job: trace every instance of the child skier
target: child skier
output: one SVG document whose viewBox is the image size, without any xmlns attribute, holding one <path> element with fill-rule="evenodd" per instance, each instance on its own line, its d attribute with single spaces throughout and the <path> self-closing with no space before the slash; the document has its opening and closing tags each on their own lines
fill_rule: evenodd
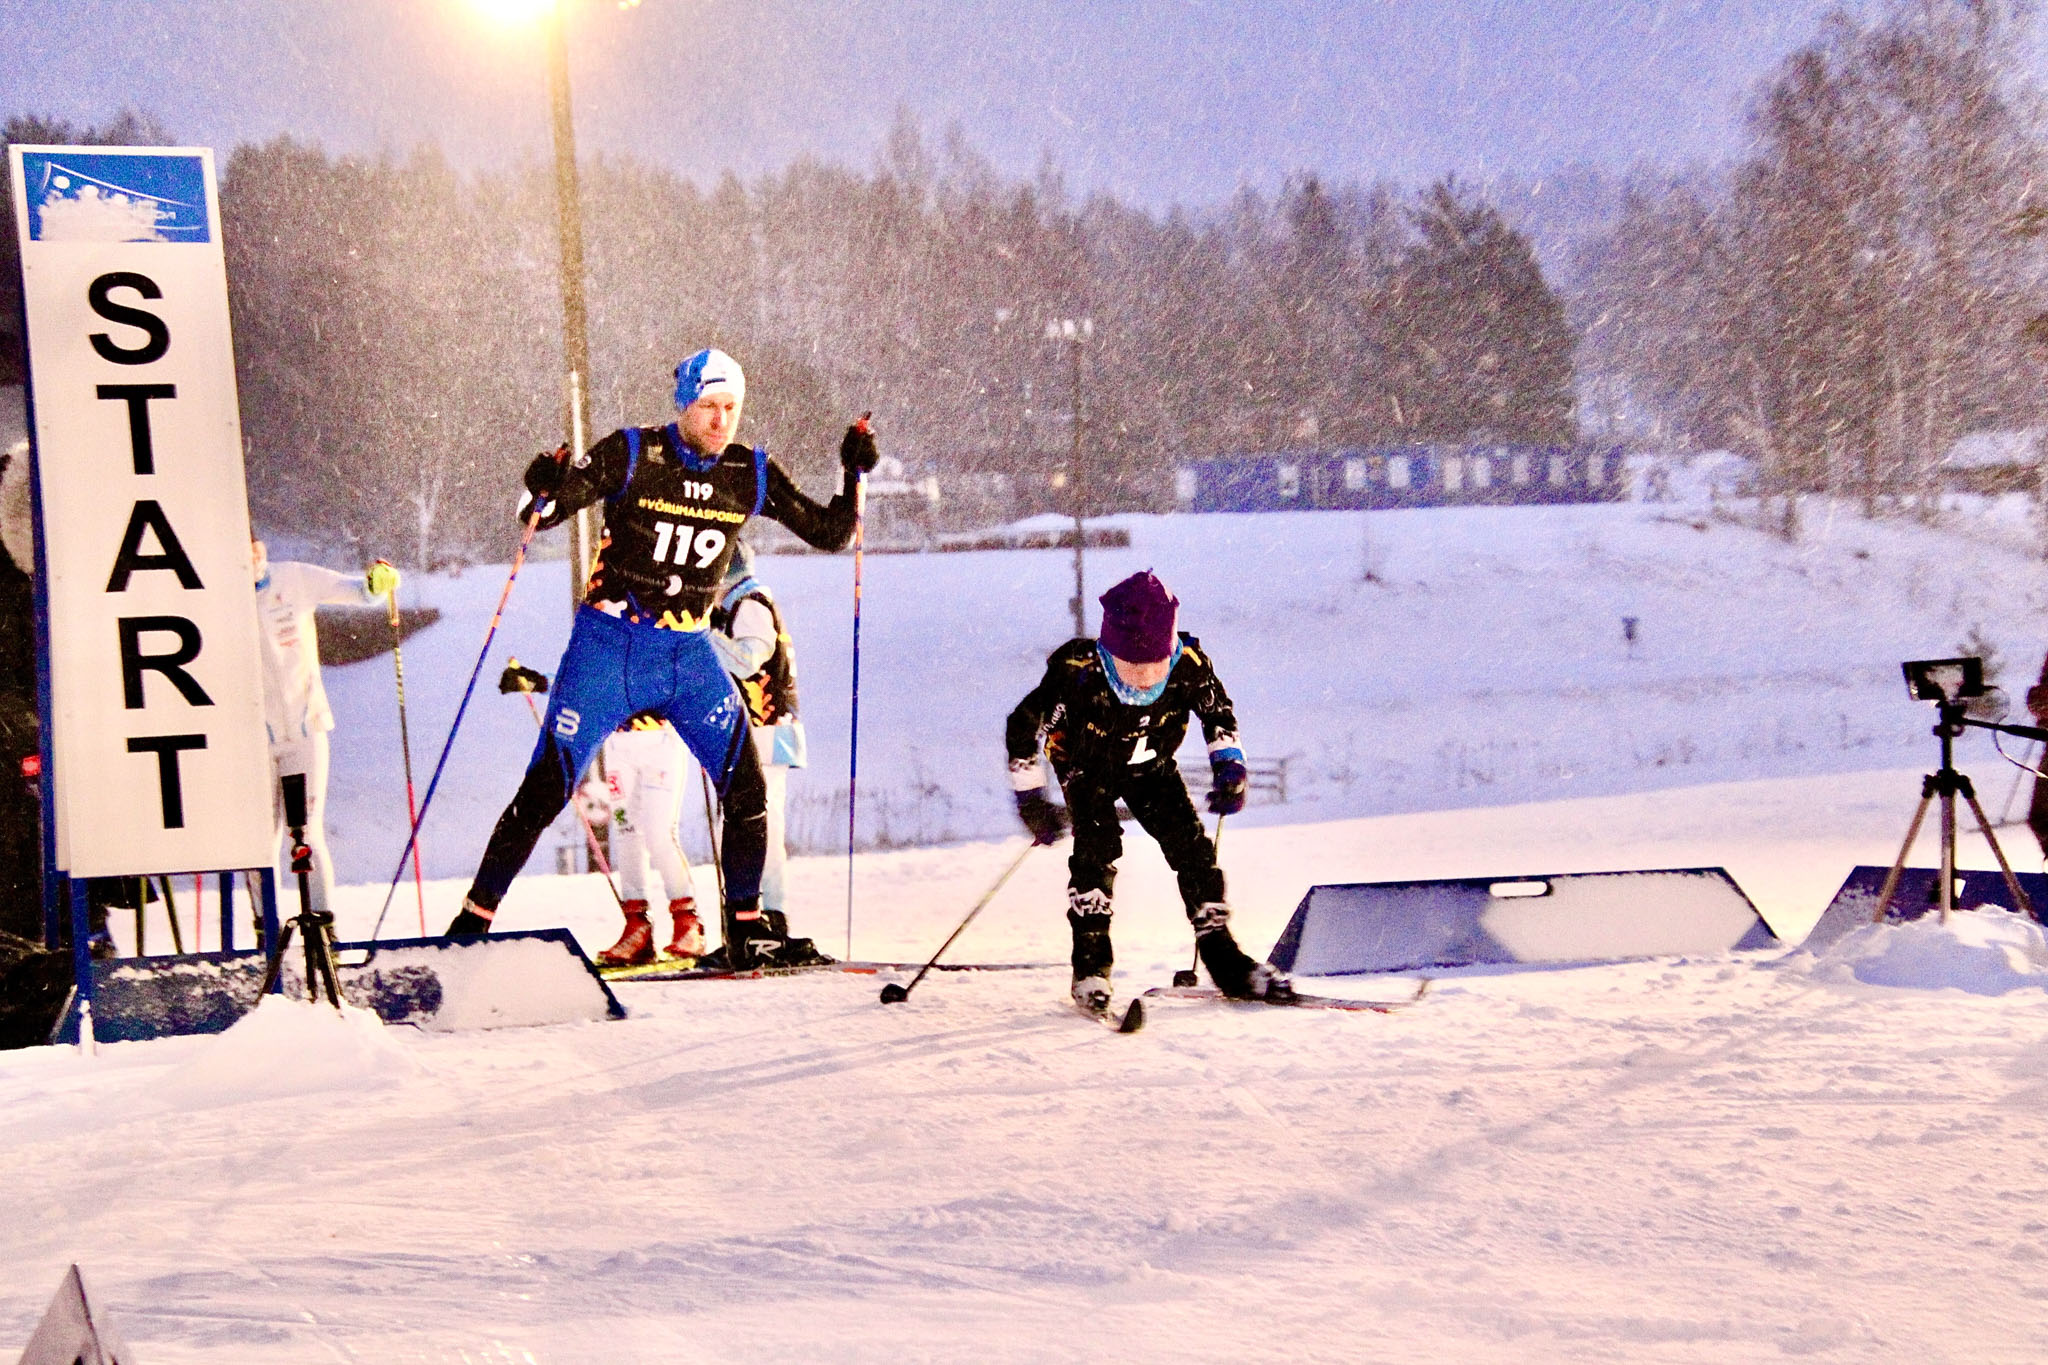
<svg viewBox="0 0 2048 1365">
<path fill-rule="evenodd" d="M 765 785 L 741 698 L 711 642 L 708 623 L 737 536 L 752 515 L 770 516 L 816 548 L 835 552 L 851 540 L 856 474 L 873 468 L 879 455 L 865 420 L 850 427 L 840 445 L 843 487 L 826 507 L 811 501 L 766 453 L 734 442 L 746 389 L 741 367 L 724 352 L 704 349 L 676 367 L 676 421 L 664 427 L 617 430 L 586 452 L 541 455 L 526 470 L 526 487 L 547 506 L 538 524 L 551 527 L 582 507 L 604 500 L 606 531 L 557 676 L 539 741 L 519 790 L 493 830 L 461 912 L 449 926 L 449 935 L 485 934 L 505 891 L 602 741 L 626 718 L 643 710 L 668 718 L 712 778 L 723 804 L 724 940 L 734 969 L 821 960 L 810 941 L 789 937 L 762 917 L 759 892 L 765 841 Z"/>
<path fill-rule="evenodd" d="M 1283 975 L 1243 953 L 1229 929 L 1223 874 L 1175 763 L 1191 711 L 1201 719 L 1214 777 L 1207 805 L 1218 814 L 1236 813 L 1244 804 L 1247 776 L 1230 700 L 1195 638 L 1176 631 L 1177 601 L 1149 570 L 1124 580 L 1102 595 L 1103 622 L 1100 640 L 1076 638 L 1051 654 L 1044 677 L 1007 718 L 1006 744 L 1019 815 L 1040 845 L 1058 841 L 1070 815 L 1074 834 L 1069 893 L 1074 1001 L 1095 1013 L 1108 1009 L 1113 956 L 1109 932 L 1115 864 L 1123 848 L 1116 807 L 1119 798 L 1159 845 L 1177 879 L 1202 962 L 1220 990 L 1233 997 L 1278 1000 L 1292 990 Z M 1068 803 L 1064 811 L 1047 797 L 1039 755 L 1041 739 Z"/>
</svg>

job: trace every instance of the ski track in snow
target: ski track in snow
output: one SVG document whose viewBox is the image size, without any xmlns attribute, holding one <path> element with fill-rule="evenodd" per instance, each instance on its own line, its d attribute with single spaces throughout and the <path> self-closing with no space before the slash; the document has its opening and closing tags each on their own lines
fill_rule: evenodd
<svg viewBox="0 0 2048 1365">
<path fill-rule="evenodd" d="M 190 1063 L 217 1038 L 114 1045 L 90 1062 L 60 1048 L 0 1057 L 0 1183 L 11 1205 L 0 1250 L 0 1345 L 24 1339 L 67 1261 L 78 1260 L 147 1361 L 1072 1360 L 1236 1360 L 1273 1354 L 1328 1361 L 2034 1360 L 2047 1351 L 2048 994 L 2024 976 L 2001 994 L 1865 986 L 1793 953 L 1445 976 L 1416 1007 L 1386 1017 L 1158 1000 L 1145 1033 L 1121 1038 L 1072 1017 L 1061 970 L 930 976 L 906 1004 L 881 1007 L 871 975 L 620 986 L 627 1022 L 447 1035 L 392 1031 L 417 1072 L 371 1058 L 323 1092 L 279 1097 L 264 1079 L 195 1093 Z M 1730 863 L 1768 916 L 1796 937 L 1849 865 L 1886 855 L 1918 794 L 1913 772 L 1897 771 L 1244 831 L 1225 847 L 1247 943 L 1271 942 L 1306 876 L 1428 875 L 1433 864 Z M 856 948 L 865 955 L 921 959 L 1017 847 L 996 843 L 863 856 Z M 1186 957 L 1186 930 L 1155 848 L 1134 837 L 1119 890 L 1120 985 L 1160 983 Z M 961 960 L 1057 960 L 1063 859 L 1040 854 L 960 940 Z M 605 941 L 616 917 L 596 879 L 534 877 L 516 887 L 510 926 L 566 919 L 589 945 Z M 822 895 L 844 872 L 834 859 L 798 859 L 799 885 Z M 344 890 L 343 929 L 374 914 L 379 888 Z M 1404 982 L 1331 981 L 1322 989 L 1398 997 Z"/>
</svg>

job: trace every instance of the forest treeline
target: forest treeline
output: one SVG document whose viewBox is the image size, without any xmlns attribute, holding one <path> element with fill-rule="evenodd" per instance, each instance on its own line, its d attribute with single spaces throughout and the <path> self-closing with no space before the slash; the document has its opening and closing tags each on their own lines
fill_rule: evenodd
<svg viewBox="0 0 2048 1365">
<path fill-rule="evenodd" d="M 748 430 L 815 485 L 827 479 L 837 430 L 871 408 L 889 450 L 939 472 L 976 468 L 1049 475 L 1066 458 L 1076 403 L 1068 350 L 1045 336 L 1048 321 L 1086 317 L 1079 415 L 1088 500 L 1097 508 L 1160 505 L 1178 459 L 1235 451 L 1452 440 L 1563 442 L 1587 435 L 1748 453 L 1787 532 L 1805 493 L 1847 493 L 1872 513 L 1931 506 L 1937 460 L 1964 430 L 2038 422 L 2042 373 L 2039 111 L 2021 57 L 2032 15 L 2020 0 L 1881 0 L 1835 11 L 1753 94 L 1748 153 L 1732 166 L 1592 178 L 1598 221 L 1559 225 L 1540 185 L 1335 183 L 1304 172 L 1270 196 L 1245 190 L 1223 205 L 1162 213 L 996 170 L 955 132 L 934 138 L 903 116 L 867 171 L 805 161 L 749 185 L 729 176 L 708 189 L 646 164 L 592 157 L 581 165 L 589 292 L 593 429 L 664 418 L 670 368 L 685 352 L 714 343 L 741 357 L 749 372 Z M 562 397 L 553 184 L 546 167 L 462 174 L 429 148 L 401 158 L 337 156 L 289 137 L 236 149 L 224 162 L 222 198 L 253 504 L 264 526 L 343 536 L 415 563 L 501 552 L 507 504 L 527 456 L 560 438 Z M 169 141 L 168 134 L 133 116 L 95 131 L 20 116 L 5 126 L 7 141 Z"/>
<path fill-rule="evenodd" d="M 1749 112 L 1750 154 L 1717 173 L 1641 177 L 1622 197 L 1615 223 L 1582 254 L 1573 302 L 1582 370 L 1640 433 L 1667 445 L 1736 449 L 1755 460 L 1777 526 L 1796 535 L 1800 497 L 1823 492 L 1854 499 L 1868 514 L 1903 509 L 1931 517 L 1939 508 L 1939 464 L 1960 434 L 2041 424 L 2048 324 L 2043 322 L 2043 163 L 2038 89 L 2026 65 L 2034 5 L 2023 0 L 1888 0 L 1829 13 L 1814 40 L 1788 56 L 1756 94 Z"/>
</svg>

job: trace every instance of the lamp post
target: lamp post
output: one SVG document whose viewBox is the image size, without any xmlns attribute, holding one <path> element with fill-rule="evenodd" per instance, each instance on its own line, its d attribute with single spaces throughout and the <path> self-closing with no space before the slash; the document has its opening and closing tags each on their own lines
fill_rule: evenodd
<svg viewBox="0 0 2048 1365">
<path fill-rule="evenodd" d="M 1075 638 L 1086 636 L 1086 622 L 1084 582 L 1084 513 L 1081 458 L 1082 414 L 1081 367 L 1082 344 L 1093 336 L 1092 317 L 1049 319 L 1044 332 L 1048 340 L 1066 342 L 1070 353 L 1072 394 L 1071 451 L 1067 474 L 1071 492 L 1074 527 L 1074 595 L 1072 601 Z"/>
<path fill-rule="evenodd" d="M 517 23 L 536 18 L 545 26 L 547 75 L 554 154 L 554 183 L 558 218 L 559 272 L 563 317 L 564 383 L 564 434 L 573 456 L 581 456 L 587 447 L 587 404 L 590 372 L 580 194 L 575 152 L 567 37 L 569 0 L 471 0 L 502 21 Z M 569 521 L 568 578 L 572 617 L 583 601 L 597 529 L 594 509 L 584 507 Z M 598 830 L 594 839 L 608 849 L 608 830 Z M 603 774 L 603 756 L 599 753 L 596 772 Z"/>
<path fill-rule="evenodd" d="M 568 60 L 567 23 L 570 0 L 470 0 L 473 7 L 502 24 L 519 25 L 537 21 L 544 29 L 554 160 L 554 184 L 558 220 L 559 272 L 562 303 L 564 380 L 563 399 L 564 439 L 579 456 L 586 447 L 590 376 L 584 258 Z M 569 549 L 572 608 L 582 600 L 595 528 L 593 512 L 584 508 L 571 520 Z"/>
<path fill-rule="evenodd" d="M 568 59 L 566 1 L 556 0 L 547 11 L 548 82 L 552 121 L 562 303 L 565 376 L 565 434 L 573 454 L 580 456 L 586 448 L 588 390 L 590 373 L 580 195 L 576 163 Z M 583 599 L 596 527 L 591 509 L 578 510 L 570 524 L 569 587 L 573 607 Z"/>
</svg>

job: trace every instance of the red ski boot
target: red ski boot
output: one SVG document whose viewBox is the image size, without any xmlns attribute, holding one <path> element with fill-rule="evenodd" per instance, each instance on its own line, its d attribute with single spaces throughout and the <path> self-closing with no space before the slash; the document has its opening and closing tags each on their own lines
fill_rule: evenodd
<svg viewBox="0 0 2048 1365">
<path fill-rule="evenodd" d="M 695 911 L 693 897 L 683 897 L 669 901 L 669 910 L 673 923 L 672 939 L 664 951 L 665 957 L 695 959 L 705 956 L 706 946 L 702 925 Z"/>
<path fill-rule="evenodd" d="M 636 966 L 652 963 L 656 957 L 647 901 L 631 900 L 623 903 L 625 927 L 617 942 L 598 955 L 598 965 L 612 967 Z"/>
</svg>

